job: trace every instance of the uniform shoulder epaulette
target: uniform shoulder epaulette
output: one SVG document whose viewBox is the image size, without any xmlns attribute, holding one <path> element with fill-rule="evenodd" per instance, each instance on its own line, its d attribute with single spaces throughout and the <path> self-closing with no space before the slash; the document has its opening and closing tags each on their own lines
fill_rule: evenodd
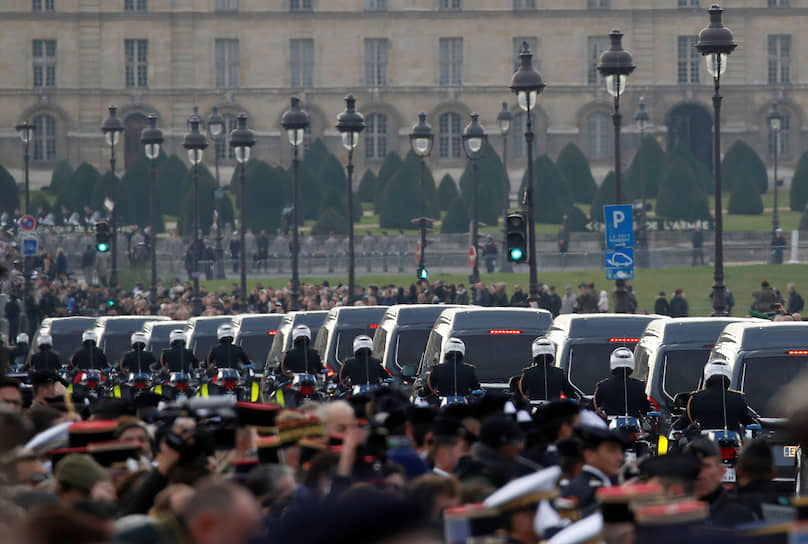
<svg viewBox="0 0 808 544">
<path fill-rule="evenodd" d="M 609 380 L 608 376 L 607 378 L 604 378 L 597 382 L 596 385 L 597 386 Z"/>
<path fill-rule="evenodd" d="M 475 365 L 471 363 L 466 362 L 464 363 L 463 364 L 472 368 L 476 368 L 476 365 Z"/>
<path fill-rule="evenodd" d="M 728 389 L 729 392 L 738 393 L 736 394 L 744 395 L 744 392 L 743 392 L 736 390 L 732 389 Z"/>
</svg>

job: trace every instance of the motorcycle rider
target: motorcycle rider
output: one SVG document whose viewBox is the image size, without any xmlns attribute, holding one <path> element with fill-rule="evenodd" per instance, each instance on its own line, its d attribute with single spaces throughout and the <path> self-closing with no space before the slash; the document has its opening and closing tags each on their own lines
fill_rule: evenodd
<svg viewBox="0 0 808 544">
<path fill-rule="evenodd" d="M 130 340 L 132 349 L 123 355 L 119 365 L 121 372 L 125 374 L 134 373 L 148 373 L 157 361 L 152 352 L 145 350 L 147 339 L 145 333 L 138 331 L 131 335 Z"/>
<path fill-rule="evenodd" d="M 10 352 L 10 363 L 16 365 L 24 365 L 28 357 L 29 345 L 29 336 L 25 333 L 19 333 L 16 338 L 15 347 Z"/>
<path fill-rule="evenodd" d="M 465 355 L 465 345 L 463 341 L 455 337 L 450 337 L 444 349 L 444 363 L 434 366 L 428 375 L 427 384 L 429 389 L 436 397 L 457 396 L 469 396 L 475 390 L 479 389 L 480 385 L 475 372 L 475 367 L 471 364 L 462 362 Z"/>
<path fill-rule="evenodd" d="M 628 376 L 634 371 L 635 362 L 633 354 L 630 350 L 624 347 L 619 347 L 612 352 L 610 360 L 611 377 L 603 379 L 596 385 L 594 393 L 594 407 L 598 413 L 608 416 L 617 416 L 624 415 L 636 417 L 641 417 L 651 411 L 651 406 L 645 393 L 646 383 Z"/>
<path fill-rule="evenodd" d="M 107 359 L 103 351 L 96 346 L 98 338 L 94 330 L 88 329 L 82 335 L 82 346 L 72 354 L 70 361 L 70 366 L 74 369 L 80 370 L 97 369 L 103 369 L 107 368 Z"/>
<path fill-rule="evenodd" d="M 281 372 L 285 377 L 291 377 L 296 373 L 319 374 L 322 370 L 323 366 L 319 355 L 315 350 L 310 347 L 311 339 L 311 332 L 308 326 L 304 325 L 297 325 L 292 332 L 293 347 L 285 353 L 280 366 Z"/>
<path fill-rule="evenodd" d="M 219 343 L 211 349 L 207 357 L 206 362 L 208 369 L 217 368 L 234 368 L 238 370 L 242 370 L 244 365 L 252 364 L 241 346 L 234 345 L 233 341 L 235 334 L 234 328 L 229 324 L 221 324 L 217 330 L 217 336 Z"/>
<path fill-rule="evenodd" d="M 58 371 L 61 365 L 60 359 L 56 353 L 52 351 L 52 337 L 48 334 L 41 333 L 37 339 L 37 344 L 39 351 L 31 356 L 29 365 L 32 372 L 39 371 Z"/>
<path fill-rule="evenodd" d="M 563 369 L 552 366 L 555 358 L 555 345 L 545 337 L 538 337 L 533 341 L 531 349 L 533 358 L 533 364 L 523 369 L 519 382 L 519 393 L 527 400 L 542 400 L 547 401 L 560 399 L 563 395 L 569 399 L 578 399 L 579 395 L 569 382 Z"/>
<path fill-rule="evenodd" d="M 684 429 L 692 424 L 696 424 L 702 429 L 726 429 L 742 432 L 746 425 L 753 424 L 757 422 L 746 402 L 742 393 L 729 388 L 731 377 L 731 369 L 728 365 L 721 362 L 708 362 L 704 368 L 704 387 L 700 390 L 691 393 L 687 405 L 686 418 L 684 414 L 674 425 L 675 429 Z"/>
<path fill-rule="evenodd" d="M 353 341 L 353 345 L 354 357 L 347 360 L 342 366 L 339 373 L 339 380 L 341 385 L 348 390 L 351 386 L 362 385 L 377 385 L 390 375 L 387 372 L 383 367 L 381 361 L 370 356 L 373 346 L 373 340 L 367 335 L 358 335 Z"/>
<path fill-rule="evenodd" d="M 183 330 L 179 329 L 171 330 L 169 337 L 170 347 L 163 350 L 160 357 L 160 364 L 164 373 L 179 372 L 187 372 L 191 369 L 195 369 L 200 365 L 193 352 L 185 347 L 185 334 Z"/>
</svg>

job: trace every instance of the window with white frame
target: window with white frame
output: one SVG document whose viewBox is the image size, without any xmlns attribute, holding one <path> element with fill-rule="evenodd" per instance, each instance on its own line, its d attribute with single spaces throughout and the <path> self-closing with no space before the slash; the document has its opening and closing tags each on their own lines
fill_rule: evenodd
<svg viewBox="0 0 808 544">
<path fill-rule="evenodd" d="M 458 10 L 462 9 L 462 0 L 439 0 L 439 10 Z"/>
<path fill-rule="evenodd" d="M 612 131 L 613 129 L 611 117 L 607 112 L 595 112 L 590 114 L 587 118 L 588 150 L 590 159 L 600 159 L 611 158 L 613 151 L 613 139 Z"/>
<path fill-rule="evenodd" d="M 767 0 L 767 7 L 786 7 L 790 6 L 790 0 Z"/>
<path fill-rule="evenodd" d="M 770 84 L 783 83 L 789 83 L 791 78 L 790 75 L 790 65 L 791 35 L 768 35 L 768 81 Z"/>
<path fill-rule="evenodd" d="M 34 118 L 33 122 L 34 130 L 32 141 L 33 145 L 33 160 L 56 160 L 56 122 L 54 117 L 48 114 L 40 114 Z"/>
<path fill-rule="evenodd" d="M 536 0 L 513 0 L 513 9 L 515 10 L 536 9 Z"/>
<path fill-rule="evenodd" d="M 377 39 L 365 39 L 365 84 L 370 87 L 383 87 L 387 85 L 388 54 L 389 48 L 389 41 L 386 39 Z"/>
<path fill-rule="evenodd" d="M 215 46 L 216 88 L 237 88 L 239 85 L 239 40 L 235 39 L 215 39 Z"/>
<path fill-rule="evenodd" d="M 462 86 L 463 43 L 463 38 L 455 37 L 451 38 L 439 38 L 440 69 L 439 80 L 441 86 Z"/>
<path fill-rule="evenodd" d="M 460 114 L 453 112 L 448 112 L 440 115 L 439 120 L 438 140 L 439 144 L 439 157 L 447 159 L 458 159 L 462 157 L 461 118 Z"/>
<path fill-rule="evenodd" d="M 312 4 L 312 0 L 289 0 L 289 7 L 291 11 L 308 11 L 313 9 Z"/>
<path fill-rule="evenodd" d="M 224 124 L 224 133 L 219 138 L 215 140 L 215 152 L 219 160 L 222 160 L 226 158 L 230 160 L 235 160 L 235 157 L 233 149 L 230 145 L 230 133 L 237 128 L 238 123 L 237 118 L 229 114 L 225 114 L 222 116 Z"/>
<path fill-rule="evenodd" d="M 768 153 L 770 157 L 774 155 L 776 145 L 778 154 L 779 155 L 784 156 L 790 154 L 790 114 L 780 111 L 782 118 L 781 128 L 778 134 L 769 127 L 768 130 Z"/>
<path fill-rule="evenodd" d="M 36 39 L 32 43 L 33 86 L 37 88 L 56 86 L 56 40 L 44 39 Z"/>
<path fill-rule="evenodd" d="M 238 11 L 238 0 L 215 0 L 214 7 L 214 11 Z"/>
<path fill-rule="evenodd" d="M 313 86 L 314 42 L 314 39 L 292 39 L 290 42 L 290 77 L 291 87 L 302 88 L 308 88 Z"/>
<path fill-rule="evenodd" d="M 603 81 L 603 76 L 598 72 L 597 67 L 602 53 L 610 47 L 610 40 L 608 36 L 589 36 L 587 40 L 588 69 L 587 78 L 588 84 L 601 84 Z"/>
<path fill-rule="evenodd" d="M 365 140 L 364 143 L 366 159 L 383 159 L 387 153 L 387 130 L 388 124 L 386 114 L 374 113 L 365 116 L 366 127 L 364 131 Z"/>
<path fill-rule="evenodd" d="M 55 0 L 32 0 L 32 11 L 55 11 Z"/>
<path fill-rule="evenodd" d="M 383 11 L 387 10 L 387 0 L 365 0 L 364 2 L 365 10 L 372 11 Z"/>
<path fill-rule="evenodd" d="M 147 0 L 124 0 L 124 11 L 147 11 Z"/>
<path fill-rule="evenodd" d="M 148 40 L 142 39 L 124 39 L 125 59 L 125 86 L 128 88 L 144 88 L 148 86 Z"/>
<path fill-rule="evenodd" d="M 700 55 L 695 46 L 698 40 L 698 36 L 677 36 L 677 82 L 681 84 L 699 83 Z"/>
</svg>

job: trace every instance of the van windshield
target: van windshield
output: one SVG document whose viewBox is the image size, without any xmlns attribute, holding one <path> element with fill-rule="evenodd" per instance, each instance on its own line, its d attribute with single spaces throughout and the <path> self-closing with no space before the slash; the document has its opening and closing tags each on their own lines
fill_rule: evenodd
<svg viewBox="0 0 808 544">
<path fill-rule="evenodd" d="M 248 357 L 251 361 L 256 362 L 264 361 L 272 345 L 274 339 L 274 335 L 264 334 L 242 336 L 239 341 L 239 343 L 247 354 Z"/>
<path fill-rule="evenodd" d="M 702 372 L 710 353 L 710 349 L 693 349 L 691 350 L 676 350 L 666 352 L 664 357 L 662 383 L 664 392 L 672 401 L 677 393 L 693 391 L 697 388 Z"/>
<path fill-rule="evenodd" d="M 475 365 L 477 378 L 480 382 L 497 383 L 508 383 L 509 378 L 521 374 L 521 370 L 530 364 L 531 344 L 536 336 L 535 332 L 530 334 L 508 335 L 492 335 L 488 334 L 459 336 L 466 346 L 466 355 L 463 360 Z"/>
<path fill-rule="evenodd" d="M 762 417 L 770 418 L 775 417 L 788 417 L 785 411 L 773 405 L 772 400 L 776 398 L 779 391 L 782 387 L 797 378 L 804 370 L 808 369 L 808 356 L 771 356 L 769 357 L 753 357 L 744 359 L 744 364 L 742 390 L 745 394 L 747 404 Z"/>
<path fill-rule="evenodd" d="M 606 342 L 597 344 L 575 344 L 571 346 L 568 360 L 570 383 L 587 395 L 593 394 L 596 383 L 610 375 L 609 363 L 612 352 L 619 347 L 626 347 L 633 351 L 635 343 L 623 343 Z"/>
<path fill-rule="evenodd" d="M 404 330 L 399 332 L 396 342 L 395 363 L 400 368 L 406 365 L 417 365 L 420 360 L 425 348 L 431 330 L 432 329 L 410 330 Z"/>
<path fill-rule="evenodd" d="M 336 359 L 339 364 L 343 364 L 345 361 L 353 356 L 353 341 L 355 337 L 363 334 L 368 335 L 368 329 L 364 328 L 357 328 L 355 329 L 343 329 L 338 331 L 336 339 Z"/>
</svg>

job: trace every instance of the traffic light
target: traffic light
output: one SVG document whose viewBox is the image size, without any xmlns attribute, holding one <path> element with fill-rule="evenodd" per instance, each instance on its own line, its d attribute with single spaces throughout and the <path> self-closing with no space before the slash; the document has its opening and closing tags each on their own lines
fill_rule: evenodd
<svg viewBox="0 0 808 544">
<path fill-rule="evenodd" d="M 96 248 L 97 252 L 104 253 L 108 252 L 110 248 L 110 235 L 108 223 L 102 221 L 95 224 L 96 238 Z"/>
<path fill-rule="evenodd" d="M 417 273 L 417 278 L 420 280 L 428 280 L 428 270 L 424 267 L 422 268 L 418 268 Z"/>
<path fill-rule="evenodd" d="M 516 212 L 508 215 L 506 219 L 507 247 L 507 257 L 509 261 L 519 263 L 528 261 L 527 224 L 525 214 L 521 212 Z"/>
</svg>

